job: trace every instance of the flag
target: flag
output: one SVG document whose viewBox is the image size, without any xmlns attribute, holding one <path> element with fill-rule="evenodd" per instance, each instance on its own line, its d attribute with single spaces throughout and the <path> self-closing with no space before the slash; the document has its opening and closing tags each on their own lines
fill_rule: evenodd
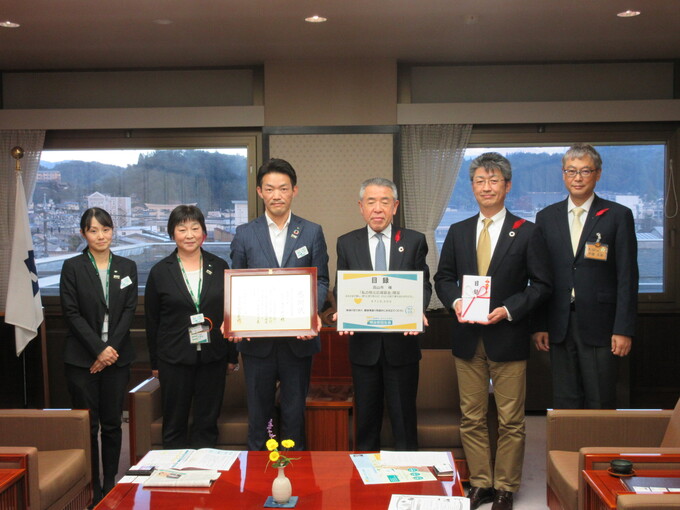
<svg viewBox="0 0 680 510">
<path fill-rule="evenodd" d="M 12 245 L 7 298 L 5 314 L 5 323 L 15 325 L 15 332 L 16 354 L 20 355 L 31 340 L 37 335 L 38 329 L 43 320 L 43 314 L 32 241 L 29 224 L 28 212 L 21 172 L 17 171 L 15 210 L 15 224 Z"/>
</svg>

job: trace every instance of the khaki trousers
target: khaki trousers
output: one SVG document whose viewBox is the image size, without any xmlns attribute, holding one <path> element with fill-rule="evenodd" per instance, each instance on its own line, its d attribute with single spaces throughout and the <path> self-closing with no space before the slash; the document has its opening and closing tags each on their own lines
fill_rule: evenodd
<svg viewBox="0 0 680 510">
<path fill-rule="evenodd" d="M 462 414 L 461 425 L 462 442 L 470 473 L 470 484 L 474 487 L 486 488 L 493 487 L 500 490 L 516 492 L 520 486 L 525 444 L 525 425 L 526 361 L 496 362 L 489 360 L 486 355 L 481 338 L 474 356 L 468 360 L 456 357 L 455 361 L 458 381 Z M 492 381 L 499 422 L 499 434 L 494 468 L 492 467 L 491 452 L 487 422 L 487 414 L 489 399 L 489 379 Z"/>
</svg>

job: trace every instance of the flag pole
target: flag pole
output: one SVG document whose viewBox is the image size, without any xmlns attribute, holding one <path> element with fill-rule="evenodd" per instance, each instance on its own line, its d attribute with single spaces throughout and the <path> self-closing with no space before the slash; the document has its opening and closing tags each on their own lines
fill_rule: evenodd
<svg viewBox="0 0 680 510">
<path fill-rule="evenodd" d="M 26 363 L 25 354 L 25 349 L 21 351 L 22 369 L 23 397 L 24 408 L 27 408 L 28 404 L 27 385 Z M 11 155 L 15 160 L 15 172 L 21 173 L 21 168 L 20 159 L 24 157 L 24 152 L 23 148 L 19 146 L 16 146 L 11 149 Z"/>
</svg>

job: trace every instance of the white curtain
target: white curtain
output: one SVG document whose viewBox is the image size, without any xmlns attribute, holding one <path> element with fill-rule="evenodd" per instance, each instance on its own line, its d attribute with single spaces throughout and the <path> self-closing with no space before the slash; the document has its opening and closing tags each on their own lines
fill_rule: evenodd
<svg viewBox="0 0 680 510">
<path fill-rule="evenodd" d="M 45 131 L 31 130 L 0 130 L 0 180 L 2 192 L 0 194 L 0 310 L 4 314 L 6 301 L 12 238 L 13 240 L 16 177 L 15 175 L 16 161 L 11 154 L 11 148 L 18 146 L 24 149 L 24 156 L 19 160 L 22 173 L 22 178 L 25 189 L 27 203 L 30 205 L 44 142 Z"/>
<path fill-rule="evenodd" d="M 406 227 L 425 233 L 429 249 L 427 261 L 432 277 L 437 269 L 439 256 L 435 238 L 435 231 L 440 222 L 453 190 L 469 139 L 472 128 L 471 124 L 464 125 L 409 125 L 401 127 L 401 187 L 403 198 L 402 203 Z M 444 307 L 434 293 L 428 309 L 435 309 Z"/>
</svg>

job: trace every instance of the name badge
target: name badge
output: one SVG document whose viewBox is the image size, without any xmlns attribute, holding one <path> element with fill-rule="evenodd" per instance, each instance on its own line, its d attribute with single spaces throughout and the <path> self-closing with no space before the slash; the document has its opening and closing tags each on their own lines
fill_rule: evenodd
<svg viewBox="0 0 680 510">
<path fill-rule="evenodd" d="M 191 323 L 193 325 L 201 324 L 205 322 L 204 315 L 201 313 L 197 313 L 199 314 L 195 314 L 190 317 Z"/>
<path fill-rule="evenodd" d="M 127 276 L 121 280 L 120 289 L 123 289 L 132 284 L 132 281 L 130 277 L 128 276 Z M 116 276 L 117 275 L 114 275 L 114 279 Z M 119 276 L 118 276 L 119 278 L 121 277 Z"/>
<path fill-rule="evenodd" d="M 295 253 L 298 259 L 299 259 L 305 256 L 309 253 L 308 250 L 309 249 L 305 246 L 302 247 L 295 251 Z"/>
<path fill-rule="evenodd" d="M 603 261 L 607 261 L 608 251 L 608 246 L 607 244 L 592 242 L 587 242 L 585 245 L 584 257 L 588 259 Z"/>
<path fill-rule="evenodd" d="M 199 344 L 205 344 L 210 342 L 208 334 L 209 330 L 209 325 L 200 324 L 199 325 L 191 326 L 189 330 L 190 343 L 194 345 Z"/>
</svg>

